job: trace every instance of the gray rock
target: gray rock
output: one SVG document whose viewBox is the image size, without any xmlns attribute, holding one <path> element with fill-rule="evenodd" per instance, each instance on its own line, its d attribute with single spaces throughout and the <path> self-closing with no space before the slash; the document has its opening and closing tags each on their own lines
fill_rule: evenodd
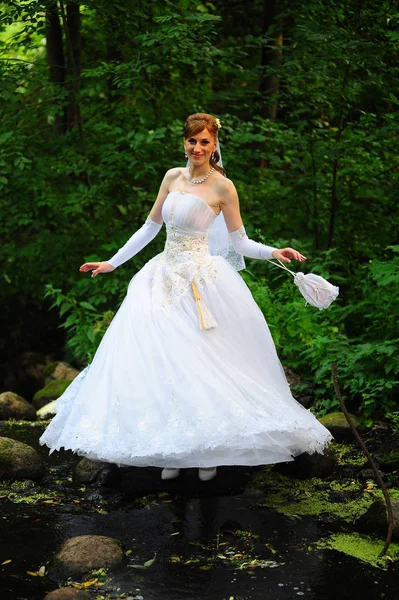
<svg viewBox="0 0 399 600">
<path fill-rule="evenodd" d="M 105 536 L 95 535 L 85 535 L 72 538 L 66 541 L 62 546 L 55 558 L 55 567 L 64 573 L 73 576 L 77 576 L 85 574 L 94 569 L 98 569 L 103 567 L 110 568 L 118 566 L 123 561 L 123 554 L 119 540 Z"/>
<path fill-rule="evenodd" d="M 88 591 L 78 589 L 69 587 L 63 587 L 48 593 L 44 598 L 44 600 L 90 600 L 92 597 Z"/>
<path fill-rule="evenodd" d="M 385 502 L 381 499 L 376 499 L 362 516 L 356 520 L 355 525 L 356 530 L 365 533 L 376 533 L 382 536 L 386 536 L 388 524 L 387 509 Z M 392 540 L 399 539 L 399 500 L 391 500 L 393 511 L 394 522 Z"/>
<path fill-rule="evenodd" d="M 304 453 L 296 457 L 294 461 L 276 464 L 273 469 L 282 474 L 291 477 L 302 479 L 313 478 L 323 478 L 331 475 L 337 463 L 336 459 L 330 448 L 326 448 L 323 454 L 316 453 L 312 454 Z"/>
<path fill-rule="evenodd" d="M 80 483 L 94 483 L 105 486 L 113 486 L 117 485 L 120 479 L 120 475 L 119 468 L 114 464 L 99 461 L 95 461 L 84 457 L 77 465 L 75 471 L 75 480 Z"/>
<path fill-rule="evenodd" d="M 337 442 L 341 442 L 350 441 L 354 439 L 353 433 L 346 419 L 344 414 L 341 412 L 334 412 L 326 415 L 318 419 L 321 424 L 328 429 L 333 436 Z M 356 429 L 359 429 L 359 423 L 357 419 L 354 415 L 350 414 L 351 419 L 355 425 Z"/>
<path fill-rule="evenodd" d="M 13 419 L 33 421 L 36 420 L 36 413 L 34 407 L 22 397 L 12 392 L 8 391 L 0 394 L 0 420 L 4 420 Z"/>
<path fill-rule="evenodd" d="M 37 411 L 38 410 L 50 402 L 59 398 L 64 392 L 70 384 L 72 380 L 54 380 L 40 390 L 36 392 L 33 398 L 33 405 Z"/>
<path fill-rule="evenodd" d="M 26 444 L 6 437 L 0 437 L 0 480 L 18 480 L 29 479 L 37 482 L 41 480 L 44 474 L 44 465 L 43 461 L 37 452 L 33 448 Z"/>
</svg>

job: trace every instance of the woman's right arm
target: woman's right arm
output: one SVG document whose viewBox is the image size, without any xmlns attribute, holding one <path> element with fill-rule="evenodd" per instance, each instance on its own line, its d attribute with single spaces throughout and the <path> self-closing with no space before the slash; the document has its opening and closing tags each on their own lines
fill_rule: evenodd
<svg viewBox="0 0 399 600">
<path fill-rule="evenodd" d="M 145 222 L 118 251 L 112 258 L 104 262 L 97 262 L 85 263 L 78 269 L 82 272 L 92 271 L 92 277 L 102 273 L 110 272 L 134 256 L 156 237 L 162 227 L 163 222 L 162 215 L 162 209 L 163 203 L 169 192 L 169 187 L 171 182 L 176 176 L 177 169 L 171 169 L 166 174 L 162 182 L 155 202 Z"/>
</svg>

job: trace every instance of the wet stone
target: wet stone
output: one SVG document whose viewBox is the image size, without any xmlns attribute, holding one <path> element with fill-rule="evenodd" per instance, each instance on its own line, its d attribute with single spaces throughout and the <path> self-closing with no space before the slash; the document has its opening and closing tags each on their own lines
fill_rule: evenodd
<svg viewBox="0 0 399 600">
<path fill-rule="evenodd" d="M 44 598 L 44 600 L 90 600 L 92 597 L 89 592 L 69 587 L 63 587 L 65 588 L 60 588 L 48 593 Z"/>
<path fill-rule="evenodd" d="M 12 392 L 8 391 L 0 394 L 0 420 L 4 420 L 13 419 L 33 421 L 36 420 L 36 412 L 33 406 L 22 397 Z"/>
<path fill-rule="evenodd" d="M 119 540 L 105 536 L 95 535 L 84 535 L 75 537 L 70 539 L 65 542 L 56 556 L 54 565 L 56 570 L 65 573 L 76 576 L 86 574 L 92 570 L 107 567 L 111 568 L 117 566 L 122 562 L 123 554 Z"/>
<path fill-rule="evenodd" d="M 35 449 L 28 445 L 10 438 L 0 437 L 0 480 L 20 480 L 29 479 L 37 482 L 41 480 L 44 474 L 44 465 L 43 461 Z"/>
</svg>

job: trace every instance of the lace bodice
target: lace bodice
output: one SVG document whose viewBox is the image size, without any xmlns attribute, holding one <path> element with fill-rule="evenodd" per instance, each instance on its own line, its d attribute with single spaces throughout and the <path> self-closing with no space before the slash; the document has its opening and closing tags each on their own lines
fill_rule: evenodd
<svg viewBox="0 0 399 600">
<path fill-rule="evenodd" d="M 162 210 L 162 215 L 166 226 L 167 236 L 164 251 L 156 256 L 146 264 L 143 270 L 148 276 L 150 284 L 159 297 L 162 307 L 166 309 L 174 304 L 180 297 L 188 292 L 193 284 L 200 290 L 205 282 L 210 285 L 217 278 L 218 270 L 216 265 L 217 257 L 212 256 L 209 251 L 208 244 L 209 232 L 213 222 L 217 215 L 206 202 L 199 197 L 186 192 L 170 192 L 165 200 Z"/>
</svg>

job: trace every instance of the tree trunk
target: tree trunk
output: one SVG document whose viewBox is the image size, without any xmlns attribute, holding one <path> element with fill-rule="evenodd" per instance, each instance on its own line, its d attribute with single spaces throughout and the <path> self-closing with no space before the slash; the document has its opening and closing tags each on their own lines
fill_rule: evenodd
<svg viewBox="0 0 399 600">
<path fill-rule="evenodd" d="M 275 121 L 277 116 L 277 96 L 279 88 L 279 82 L 278 78 L 275 74 L 267 73 L 268 70 L 277 68 L 281 62 L 283 37 L 281 13 L 283 8 L 283 0 L 264 0 L 263 9 L 263 20 L 262 35 L 265 36 L 270 27 L 274 27 L 274 32 L 275 44 L 273 48 L 263 46 L 261 59 L 262 77 L 259 86 L 259 91 L 265 96 L 265 103 L 261 111 L 261 115 L 265 118 Z"/>
<path fill-rule="evenodd" d="M 79 124 L 79 107 L 77 101 L 77 95 L 80 89 L 81 61 L 81 56 L 82 52 L 81 45 L 81 40 L 80 17 L 79 3 L 74 1 L 66 3 L 66 20 L 65 25 L 68 50 L 68 69 L 71 88 L 71 101 L 68 107 L 68 130 Z"/>
<path fill-rule="evenodd" d="M 65 85 L 66 72 L 65 71 L 65 63 L 63 47 L 62 29 L 56 0 L 46 9 L 46 29 L 45 27 L 46 42 L 47 60 L 50 72 L 50 80 L 52 84 L 60 89 Z M 57 135 L 61 135 L 65 132 L 66 124 L 66 116 L 64 108 L 61 114 L 57 114 L 55 118 L 55 130 Z"/>
</svg>

